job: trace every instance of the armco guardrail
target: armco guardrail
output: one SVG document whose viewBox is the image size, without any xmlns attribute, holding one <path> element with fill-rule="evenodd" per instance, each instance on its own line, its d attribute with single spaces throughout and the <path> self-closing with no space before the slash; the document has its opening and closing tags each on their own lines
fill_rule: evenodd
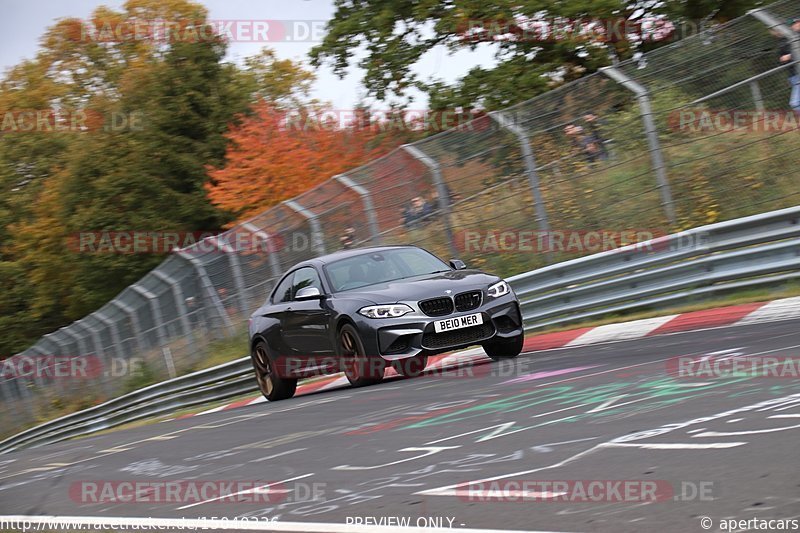
<svg viewBox="0 0 800 533">
<path fill-rule="evenodd" d="M 701 227 L 638 244 L 561 263 L 511 277 L 509 281 L 521 300 L 524 320 L 528 331 L 616 312 L 674 303 L 690 296 L 701 296 L 720 291 L 785 281 L 800 277 L 800 206 Z M 207 402 L 223 399 L 257 390 L 248 356 L 222 365 L 150 386 L 97 406 L 37 426 L 0 442 L 0 453 L 26 447 L 36 447 Z"/>
<path fill-rule="evenodd" d="M 527 330 L 531 330 L 632 309 L 673 303 L 692 296 L 701 296 L 725 290 L 790 280 L 800 276 L 800 206 L 705 226 L 642 243 L 600 253 L 553 265 L 508 278 L 521 301 Z"/>
</svg>

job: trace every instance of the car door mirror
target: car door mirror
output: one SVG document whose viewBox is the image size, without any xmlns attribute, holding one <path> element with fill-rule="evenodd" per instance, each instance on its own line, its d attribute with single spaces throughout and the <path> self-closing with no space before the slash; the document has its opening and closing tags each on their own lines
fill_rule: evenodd
<svg viewBox="0 0 800 533">
<path fill-rule="evenodd" d="M 462 270 L 467 268 L 466 264 L 461 260 L 457 259 L 452 259 L 448 262 L 452 268 L 456 270 Z"/>
<path fill-rule="evenodd" d="M 321 299 L 323 296 L 321 292 L 318 288 L 314 287 L 305 287 L 298 290 L 295 296 L 295 300 L 304 300 Z"/>
</svg>

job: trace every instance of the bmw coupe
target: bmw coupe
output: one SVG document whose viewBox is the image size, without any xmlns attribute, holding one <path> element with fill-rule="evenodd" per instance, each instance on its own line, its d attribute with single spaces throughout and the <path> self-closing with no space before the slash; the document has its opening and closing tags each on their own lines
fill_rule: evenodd
<svg viewBox="0 0 800 533">
<path fill-rule="evenodd" d="M 422 373 L 430 355 L 480 344 L 491 359 L 514 358 L 521 352 L 523 344 L 523 326 L 518 300 L 508 283 L 495 275 L 467 268 L 461 260 L 445 262 L 426 250 L 411 246 L 387 246 L 345 250 L 299 263 L 290 269 L 279 281 L 265 303 L 251 316 L 249 328 L 251 358 L 260 390 L 269 401 L 292 397 L 299 378 L 344 371 L 352 385 L 361 386 L 380 382 L 387 366 L 392 365 L 401 375 L 414 376 Z"/>
</svg>

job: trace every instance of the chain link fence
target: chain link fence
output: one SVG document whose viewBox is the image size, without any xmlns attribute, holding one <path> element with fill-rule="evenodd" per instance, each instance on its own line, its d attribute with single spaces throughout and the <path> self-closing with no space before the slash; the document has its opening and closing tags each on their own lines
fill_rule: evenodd
<svg viewBox="0 0 800 533">
<path fill-rule="evenodd" d="M 12 358 L 13 368 L 32 368 L 52 355 L 79 354 L 97 367 L 90 380 L 59 379 L 57 369 L 3 376 L 0 382 L 0 420 L 8 432 L 50 416 L 49 411 L 69 400 L 90 404 L 125 392 L 132 364 L 145 369 L 151 379 L 164 379 L 199 367 L 214 340 L 242 334 L 248 315 L 264 302 L 277 278 L 294 263 L 341 247 L 398 243 L 420 245 L 444 257 L 462 257 L 469 265 L 511 275 L 593 251 L 555 247 L 534 250 L 506 249 L 493 238 L 500 232 L 536 231 L 539 235 L 644 229 L 664 234 L 700 225 L 799 204 L 800 190 L 794 171 L 800 148 L 796 115 L 789 110 L 790 76 L 800 72 L 800 36 L 791 32 L 786 19 L 800 16 L 800 4 L 786 0 L 642 56 L 607 68 L 525 102 L 395 150 L 381 158 L 330 180 L 219 235 L 176 253 L 96 312 L 39 340 L 35 345 Z M 791 44 L 793 61 L 780 63 L 778 50 L 782 39 Z M 745 122 L 729 128 L 738 115 Z"/>
</svg>

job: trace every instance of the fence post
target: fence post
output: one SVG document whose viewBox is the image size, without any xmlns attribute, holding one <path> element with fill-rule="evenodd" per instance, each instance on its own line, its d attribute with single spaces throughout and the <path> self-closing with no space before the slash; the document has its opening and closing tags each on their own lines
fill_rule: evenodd
<svg viewBox="0 0 800 533">
<path fill-rule="evenodd" d="M 116 354 L 120 361 L 126 360 L 123 346 L 121 340 L 116 322 L 107 317 L 102 311 L 98 310 L 93 314 L 98 321 L 106 325 L 109 329 Z M 110 381 L 111 374 L 107 374 L 103 381 L 105 390 L 111 395 L 111 379 Z M 109 369 L 109 373 L 114 368 L 112 359 L 106 355 L 107 359 L 112 362 L 112 366 Z"/>
<path fill-rule="evenodd" d="M 58 353 L 52 353 L 53 357 L 52 366 L 48 365 L 51 369 L 52 380 L 56 387 L 61 391 L 61 395 L 64 396 L 67 388 L 64 382 L 57 374 L 60 363 L 59 358 L 65 356 L 65 345 L 58 337 L 55 333 L 50 333 L 43 336 L 42 340 L 46 341 L 52 345 L 57 347 Z"/>
<path fill-rule="evenodd" d="M 666 174 L 666 170 L 657 130 L 653 115 L 649 94 L 646 88 L 629 77 L 620 70 L 614 67 L 606 67 L 599 69 L 602 73 L 631 91 L 635 94 L 638 101 L 646 135 L 648 142 L 652 165 L 655 172 L 663 208 L 668 219 L 674 226 L 677 222 L 675 209 L 670 187 Z"/>
<path fill-rule="evenodd" d="M 791 50 L 792 60 L 795 64 L 794 67 L 795 75 L 800 76 L 800 34 L 793 31 L 791 27 L 785 24 L 763 8 L 758 8 L 747 12 L 758 20 L 763 23 L 771 29 L 774 29 L 789 41 Z"/>
<path fill-rule="evenodd" d="M 80 319 L 73 324 L 88 331 L 93 343 L 95 356 L 102 359 L 106 366 L 111 359 L 105 352 L 98 330 L 88 325 L 84 322 L 87 317 Z M 110 396 L 112 393 L 109 380 L 104 375 L 101 379 L 101 386 L 106 394 Z M 107 323 L 96 317 L 97 320 L 106 325 Z"/>
<path fill-rule="evenodd" d="M 190 263 L 195 269 L 201 282 L 201 286 L 206 293 L 208 300 L 215 309 L 222 320 L 225 326 L 229 331 L 233 331 L 234 327 L 230 318 L 225 310 L 220 298 L 213 285 L 202 262 L 196 257 L 184 250 L 177 250 L 177 255 Z"/>
<path fill-rule="evenodd" d="M 148 290 L 136 284 L 130 286 L 130 289 L 145 298 L 148 302 L 153 316 L 157 336 L 160 346 L 164 347 L 167 343 L 167 338 L 163 328 L 164 328 L 164 323 L 162 314 L 157 302 L 157 296 Z"/>
<path fill-rule="evenodd" d="M 311 227 L 313 246 L 316 252 L 321 255 L 326 253 L 324 237 L 317 215 L 310 210 L 302 206 L 295 200 L 289 200 L 282 203 L 305 218 Z"/>
<path fill-rule="evenodd" d="M 762 94 L 759 85 L 757 81 L 752 81 L 750 84 L 751 92 L 756 110 L 762 113 L 765 109 Z"/>
<path fill-rule="evenodd" d="M 240 261 L 235 249 L 226 241 L 224 236 L 215 236 L 211 237 L 219 246 L 227 256 L 231 269 L 234 282 L 239 297 L 240 313 L 247 315 L 249 310 L 249 303 L 247 298 L 246 289 L 242 274 Z"/>
<path fill-rule="evenodd" d="M 268 259 L 273 277 L 278 278 L 282 275 L 282 270 L 276 254 L 277 254 L 277 248 L 271 235 L 253 224 L 249 222 L 245 222 L 241 226 L 255 235 L 258 235 L 264 237 L 268 244 Z"/>
<path fill-rule="evenodd" d="M 89 354 L 88 348 L 85 342 L 85 337 L 81 336 L 74 332 L 69 329 L 72 325 L 58 329 L 68 336 L 75 340 L 75 341 L 78 346 L 81 353 L 80 356 L 85 356 Z"/>
<path fill-rule="evenodd" d="M 178 281 L 166 274 L 156 269 L 151 272 L 154 276 L 165 284 L 169 286 L 173 295 L 184 335 L 191 338 L 191 342 L 194 343 L 194 341 L 186 307 L 186 304 L 183 292 Z"/>
<path fill-rule="evenodd" d="M 356 183 L 346 175 L 340 174 L 332 177 L 347 188 L 351 189 L 360 196 L 366 213 L 370 231 L 371 241 L 375 244 L 381 244 L 381 240 L 379 227 L 373 203 L 370 195 L 366 188 Z"/>
<path fill-rule="evenodd" d="M 413 157 L 421 162 L 429 168 L 435 185 L 437 190 L 439 207 L 441 212 L 445 230 L 445 234 L 452 257 L 456 257 L 459 255 L 455 245 L 453 233 L 450 218 L 450 200 L 448 190 L 442 176 L 440 166 L 435 160 L 420 149 L 410 144 L 406 144 L 401 147 L 405 150 Z"/>
<path fill-rule="evenodd" d="M 536 162 L 535 155 L 531 147 L 530 140 L 524 129 L 516 124 L 504 114 L 501 112 L 490 112 L 489 115 L 499 126 L 508 130 L 518 138 L 520 145 L 534 201 L 538 229 L 543 232 L 549 232 L 549 222 L 541 191 L 540 182 Z"/>
<path fill-rule="evenodd" d="M 115 306 L 127 314 L 131 322 L 134 336 L 136 339 L 137 345 L 140 352 L 144 352 L 146 348 L 145 347 L 142 340 L 142 332 L 139 320 L 135 309 L 117 299 L 113 299 L 109 304 Z"/>
</svg>

